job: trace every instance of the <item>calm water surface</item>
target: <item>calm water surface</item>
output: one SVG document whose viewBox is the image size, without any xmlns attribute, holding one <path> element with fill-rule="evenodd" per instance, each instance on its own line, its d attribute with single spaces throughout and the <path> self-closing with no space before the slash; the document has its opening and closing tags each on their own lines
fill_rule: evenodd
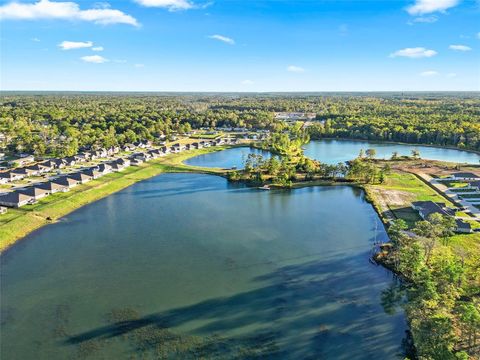
<svg viewBox="0 0 480 360">
<path fill-rule="evenodd" d="M 384 158 L 389 159 L 395 151 L 400 155 L 411 155 L 411 150 L 416 149 L 420 151 L 420 157 L 427 159 L 463 163 L 478 164 L 480 161 L 480 155 L 474 153 L 452 149 L 445 149 L 432 147 L 412 145 L 379 143 L 363 141 L 335 140 L 321 140 L 319 141 L 312 141 L 305 146 L 305 155 L 313 159 L 329 164 L 335 164 L 353 159 L 357 157 L 361 149 L 366 150 L 370 148 L 376 149 L 377 154 L 376 158 Z M 201 155 L 185 161 L 186 164 L 198 166 L 211 167 L 230 168 L 234 166 L 238 168 L 242 168 L 244 164 L 242 158 L 246 159 L 249 153 L 260 153 L 265 156 L 265 152 L 244 147 L 242 148 L 234 148 L 219 152 Z"/>
<path fill-rule="evenodd" d="M 1 306 L 2 312 L 1 359 L 151 359 L 156 358 L 195 359 L 202 357 L 210 359 L 255 358 L 288 359 L 395 359 L 406 327 L 402 312 L 386 315 L 381 304 L 382 292 L 392 284 L 392 276 L 384 270 L 367 262 L 373 239 L 384 239 L 386 235 L 376 215 L 359 190 L 349 187 L 317 187 L 283 191 L 262 191 L 231 185 L 221 177 L 187 174 L 165 174 L 137 184 L 74 212 L 58 223 L 47 226 L 30 235 L 1 258 Z"/>
<path fill-rule="evenodd" d="M 244 164 L 249 154 L 258 154 L 268 158 L 272 155 L 270 152 L 258 149 L 247 147 L 237 147 L 229 149 L 201 155 L 185 160 L 184 163 L 189 165 L 207 167 L 229 168 L 235 167 L 240 169 L 244 167 Z"/>
</svg>

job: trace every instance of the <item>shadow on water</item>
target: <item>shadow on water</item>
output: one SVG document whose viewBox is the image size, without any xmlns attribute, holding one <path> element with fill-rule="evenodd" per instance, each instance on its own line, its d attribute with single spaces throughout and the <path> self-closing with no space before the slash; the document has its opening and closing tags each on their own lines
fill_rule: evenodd
<svg viewBox="0 0 480 360">
<path fill-rule="evenodd" d="M 119 337 L 133 339 L 138 346 L 139 337 L 158 338 L 162 341 L 141 341 L 142 351 L 168 351 L 168 339 L 176 339 L 175 328 L 186 326 L 191 329 L 185 336 L 196 336 L 206 340 L 195 343 L 195 351 L 202 347 L 209 359 L 228 354 L 232 356 L 242 351 L 256 351 L 243 358 L 259 356 L 264 358 L 319 359 L 325 358 L 344 359 L 396 358 L 400 351 L 400 339 L 397 347 L 384 342 L 404 318 L 400 316 L 394 321 L 383 310 L 379 303 L 380 294 L 386 284 L 375 285 L 375 277 L 381 275 L 365 262 L 367 255 L 359 257 L 332 256 L 325 259 L 304 262 L 300 264 L 283 266 L 272 272 L 256 277 L 252 281 L 259 286 L 252 290 L 230 296 L 211 299 L 194 304 L 144 316 L 134 315 L 129 311 L 125 311 L 126 316 L 117 316 L 107 325 L 66 338 L 64 345 L 77 345 L 90 341 L 105 341 Z M 371 282 L 365 281 L 366 276 L 371 276 Z M 181 355 L 176 347 L 175 355 Z M 397 326 L 389 326 L 393 321 Z"/>
</svg>

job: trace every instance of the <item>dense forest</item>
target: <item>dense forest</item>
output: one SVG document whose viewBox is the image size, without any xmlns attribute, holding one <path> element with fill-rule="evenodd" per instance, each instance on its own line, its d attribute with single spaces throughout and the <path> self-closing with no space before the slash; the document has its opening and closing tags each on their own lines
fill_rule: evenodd
<svg viewBox="0 0 480 360">
<path fill-rule="evenodd" d="M 3 136 L 4 152 L 10 153 L 29 152 L 39 156 L 48 155 L 64 156 L 74 154 L 83 146 L 107 147 L 144 139 L 155 140 L 160 134 L 181 133 L 201 127 L 212 128 L 226 126 L 276 130 L 280 127 L 280 120 L 275 120 L 275 112 L 311 112 L 316 114 L 316 120 L 310 123 L 308 130 L 310 138 L 337 137 L 443 145 L 475 150 L 480 150 L 480 97 L 470 93 L 451 93 L 423 94 L 419 93 L 395 94 L 384 93 L 372 94 L 166 94 L 72 93 L 4 93 L 0 97 L 0 132 Z"/>
</svg>

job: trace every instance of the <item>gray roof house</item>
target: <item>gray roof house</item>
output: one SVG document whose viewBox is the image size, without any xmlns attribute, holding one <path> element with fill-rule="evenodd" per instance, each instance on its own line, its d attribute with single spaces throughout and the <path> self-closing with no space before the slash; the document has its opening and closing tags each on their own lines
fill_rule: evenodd
<svg viewBox="0 0 480 360">
<path fill-rule="evenodd" d="M 451 176 L 452 178 L 460 180 L 480 180 L 480 177 L 477 175 L 473 173 L 469 172 L 455 172 L 457 173 L 452 173 Z"/>
<path fill-rule="evenodd" d="M 459 233 L 472 233 L 473 231 L 471 226 L 469 223 L 465 222 L 460 219 L 456 219 L 455 221 L 456 223 L 456 232 Z"/>
<path fill-rule="evenodd" d="M 93 168 L 91 168 L 82 170 L 82 174 L 83 173 L 90 176 L 94 179 L 96 179 L 102 176 L 104 174 L 100 173 L 95 167 Z"/>
<path fill-rule="evenodd" d="M 72 188 L 78 185 L 79 182 L 68 175 L 66 175 L 53 180 L 51 181 L 54 183 L 58 184 L 63 185 L 69 188 Z"/>
<path fill-rule="evenodd" d="M 3 183 L 11 181 L 20 180 L 24 178 L 25 176 L 25 175 L 12 172 L 13 171 L 8 171 L 4 172 L 0 172 L 0 176 L 0 182 Z M 1 181 L 2 179 L 6 179 L 3 181 Z"/>
<path fill-rule="evenodd" d="M 0 195 L 0 205 L 17 208 L 25 205 L 29 203 L 34 200 L 30 197 L 30 196 L 13 191 L 3 195 Z"/>
<path fill-rule="evenodd" d="M 44 189 L 48 191 L 52 194 L 58 192 L 65 192 L 69 190 L 69 189 L 67 186 L 52 182 L 53 181 L 48 181 L 46 182 L 37 184 L 36 186 L 39 188 Z"/>
<path fill-rule="evenodd" d="M 32 170 L 38 172 L 38 174 L 40 174 L 51 170 L 51 167 L 46 165 L 40 164 L 35 164 L 27 167 L 28 170 Z"/>
<path fill-rule="evenodd" d="M 77 181 L 81 184 L 85 183 L 91 180 L 92 180 L 93 177 L 92 176 L 81 172 L 76 172 L 78 173 L 72 173 L 68 175 L 71 178 Z"/>
<path fill-rule="evenodd" d="M 445 208 L 445 204 L 443 203 L 437 203 L 430 201 L 417 201 L 412 203 L 412 208 L 418 211 L 419 214 L 422 219 L 427 219 L 431 214 L 438 213 L 442 215 L 449 215 Z"/>
<path fill-rule="evenodd" d="M 102 163 L 97 166 L 97 168 L 98 172 L 102 174 L 107 174 L 111 172 L 112 172 L 112 168 L 109 164 L 105 163 Z"/>
<path fill-rule="evenodd" d="M 37 201 L 51 193 L 48 190 L 41 188 L 37 186 L 32 186 L 27 188 L 17 190 L 17 192 L 26 195 L 30 196 L 33 200 Z"/>
<path fill-rule="evenodd" d="M 15 174 L 19 174 L 25 176 L 34 176 L 39 174 L 39 171 L 26 168 L 16 168 L 10 171 Z"/>
</svg>

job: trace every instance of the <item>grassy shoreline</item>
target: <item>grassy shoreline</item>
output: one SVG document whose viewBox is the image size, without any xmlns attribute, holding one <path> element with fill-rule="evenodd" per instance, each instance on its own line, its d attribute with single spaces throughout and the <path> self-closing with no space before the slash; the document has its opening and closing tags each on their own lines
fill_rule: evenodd
<svg viewBox="0 0 480 360">
<path fill-rule="evenodd" d="M 9 209 L 7 213 L 0 218 L 0 254 L 32 232 L 44 226 L 55 222 L 62 217 L 82 207 L 128 187 L 138 182 L 163 173 L 174 172 L 191 172 L 222 175 L 225 170 L 212 168 L 204 168 L 185 165 L 181 162 L 195 156 L 227 149 L 232 146 L 219 146 L 205 149 L 186 151 L 179 154 L 172 154 L 144 163 L 139 166 L 132 166 L 120 172 L 108 174 L 100 178 L 78 186 L 65 193 L 57 193 L 40 200 L 38 203 L 17 209 Z"/>
</svg>

